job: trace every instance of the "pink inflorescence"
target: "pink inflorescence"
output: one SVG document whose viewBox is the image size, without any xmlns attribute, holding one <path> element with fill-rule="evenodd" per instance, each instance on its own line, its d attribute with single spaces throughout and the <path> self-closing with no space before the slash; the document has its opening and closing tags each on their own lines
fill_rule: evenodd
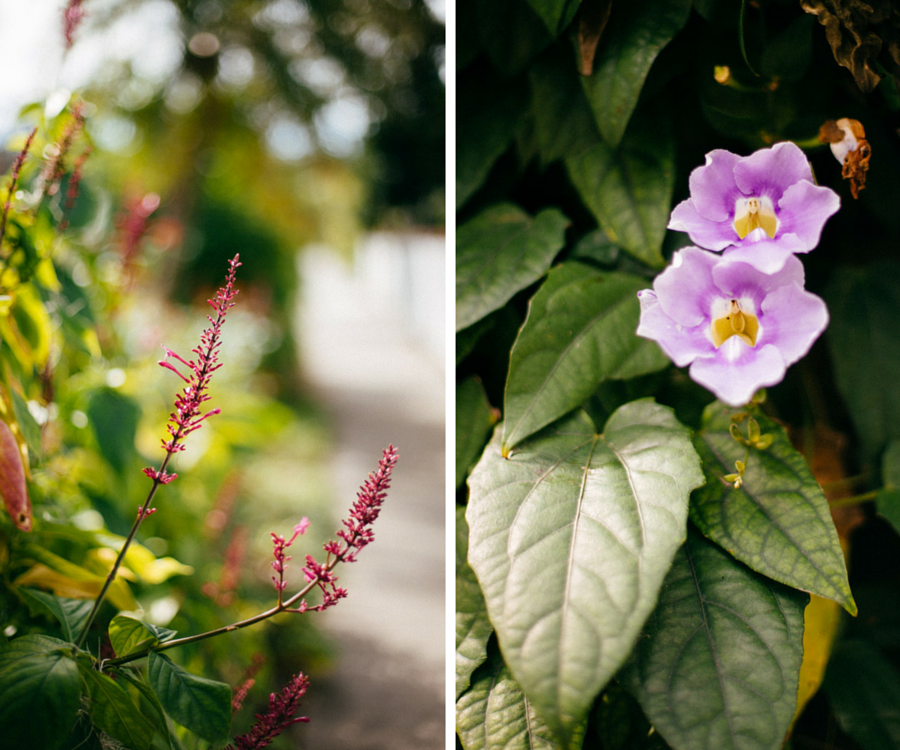
<svg viewBox="0 0 900 750">
<path fill-rule="evenodd" d="M 310 555 L 306 555 L 306 564 L 303 570 L 307 583 L 314 583 L 322 591 L 322 603 L 311 608 L 303 600 L 296 611 L 303 612 L 310 610 L 320 611 L 328 608 L 347 596 L 347 591 L 336 584 L 337 578 L 332 570 L 336 562 L 354 562 L 359 552 L 375 538 L 371 526 L 377 518 L 390 485 L 391 472 L 398 459 L 397 449 L 391 444 L 383 453 L 377 471 L 369 476 L 359 490 L 356 501 L 350 510 L 348 518 L 342 521 L 345 528 L 338 531 L 337 535 L 342 541 L 332 540 L 323 545 L 328 557 L 326 564 L 320 564 Z"/>
<path fill-rule="evenodd" d="M 215 316 L 208 316 L 211 325 L 202 332 L 200 345 L 192 350 L 197 356 L 197 361 L 184 359 L 164 346 L 166 357 L 158 363 L 176 374 L 187 384 L 176 398 L 174 411 L 167 426 L 170 438 L 161 442 L 167 454 L 165 462 L 160 469 L 145 468 L 144 473 L 156 482 L 167 484 L 176 478 L 176 474 L 168 474 L 165 470 L 166 461 L 175 453 L 184 450 L 183 440 L 187 435 L 201 427 L 204 420 L 221 411 L 217 408 L 201 414 L 201 405 L 209 399 L 207 391 L 212 375 L 222 365 L 218 361 L 218 353 L 221 343 L 221 331 L 228 309 L 234 305 L 233 299 L 238 292 L 234 287 L 236 269 L 242 265 L 237 254 L 229 263 L 229 270 L 225 284 L 209 302 L 215 311 Z M 189 370 L 189 377 L 185 375 L 168 361 L 171 356 Z"/>
<path fill-rule="evenodd" d="M 291 546 L 298 536 L 303 535 L 309 526 L 309 519 L 305 517 L 293 528 L 294 534 L 288 541 L 280 535 L 270 532 L 273 542 L 273 552 L 274 560 L 271 564 L 279 577 L 271 576 L 279 595 L 285 588 L 288 584 L 284 579 L 284 573 L 288 561 L 293 558 L 285 554 L 286 548 Z"/>
<path fill-rule="evenodd" d="M 291 679 L 279 694 L 270 694 L 269 710 L 264 714 L 256 714 L 257 721 L 248 733 L 235 738 L 233 746 L 229 745 L 227 750 L 258 750 L 266 747 L 283 731 L 293 724 L 310 721 L 307 717 L 295 717 L 300 699 L 305 693 L 308 687 L 308 679 L 301 673 Z"/>
<path fill-rule="evenodd" d="M 82 6 L 83 0 L 68 0 L 63 15 L 63 30 L 66 50 L 70 49 L 74 41 L 74 34 L 86 13 Z"/>
</svg>

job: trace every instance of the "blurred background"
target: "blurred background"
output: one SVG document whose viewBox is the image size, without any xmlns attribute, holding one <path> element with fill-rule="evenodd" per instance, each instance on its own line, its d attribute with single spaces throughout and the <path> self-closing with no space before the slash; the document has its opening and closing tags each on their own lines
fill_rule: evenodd
<svg viewBox="0 0 900 750">
<path fill-rule="evenodd" d="M 32 459 L 37 542 L 61 554 L 58 529 L 72 526 L 88 534 L 126 534 L 147 485 L 139 467 L 159 462 L 165 421 L 180 382 L 156 365 L 163 344 L 187 356 L 205 323 L 205 301 L 223 283 L 229 257 L 241 253 L 238 306 L 228 316 L 211 405 L 223 411 L 192 436 L 174 464 L 180 479 L 160 493 L 157 512 L 141 528 L 139 541 L 158 560 L 171 560 L 164 575 L 138 575 L 131 585 L 140 616 L 186 635 L 246 617 L 272 604 L 270 530 L 285 535 L 305 515 L 313 526 L 295 545 L 288 578 L 298 583 L 303 554 L 319 554 L 389 442 L 400 448 L 393 486 L 370 547 L 338 573 L 349 598 L 322 615 L 284 616 L 233 636 L 179 649 L 174 658 L 190 669 L 237 686 L 252 674 L 256 682 L 234 724 L 238 734 L 290 675 L 303 670 L 312 684 L 300 711 L 313 719 L 272 746 L 286 748 L 438 748 L 444 738 L 444 0 L 36 0 L 0 5 L 0 47 L 5 53 L 0 88 L 0 170 L 7 171 L 30 129 L 43 121 L 72 136 L 83 170 L 76 202 L 68 206 L 64 181 L 56 208 L 67 220 L 52 252 L 63 289 L 61 331 L 78 345 L 49 354 L 53 392 L 24 394 L 40 432 L 41 454 Z M 65 555 L 80 565 L 102 569 L 102 554 L 68 540 Z M 36 144 L 36 158 L 52 158 L 52 144 Z M 17 622 L 8 599 L 3 614 Z"/>
</svg>

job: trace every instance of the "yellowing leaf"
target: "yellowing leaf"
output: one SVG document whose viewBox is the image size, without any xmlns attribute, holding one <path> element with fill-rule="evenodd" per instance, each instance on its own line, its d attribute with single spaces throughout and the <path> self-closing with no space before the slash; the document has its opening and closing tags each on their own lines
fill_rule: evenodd
<svg viewBox="0 0 900 750">
<path fill-rule="evenodd" d="M 822 682 L 838 629 L 841 607 L 837 602 L 811 594 L 811 599 L 805 610 L 804 619 L 803 656 L 799 679 L 797 708 L 794 719 L 800 716 L 806 704 L 818 690 Z"/>
</svg>

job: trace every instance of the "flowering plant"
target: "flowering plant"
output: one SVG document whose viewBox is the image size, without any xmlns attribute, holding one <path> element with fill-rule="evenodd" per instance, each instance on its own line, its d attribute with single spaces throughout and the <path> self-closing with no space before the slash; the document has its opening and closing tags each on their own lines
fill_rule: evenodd
<svg viewBox="0 0 900 750">
<path fill-rule="evenodd" d="M 832 3 L 688 3 L 566 5 L 515 0 L 495 14 L 481 7 L 471 16 L 491 30 L 460 60 L 457 267 L 457 735 L 464 750 L 521 744 L 563 750 L 776 750 L 787 747 L 873 748 L 888 735 L 895 708 L 875 682 L 900 690 L 894 654 L 900 642 L 873 624 L 888 609 L 864 594 L 867 585 L 896 602 L 899 561 L 892 555 L 900 525 L 900 406 L 894 385 L 900 377 L 900 265 L 897 261 L 900 152 L 884 99 L 851 92 L 847 72 L 829 64 L 824 32 L 808 47 L 814 5 L 832 43 L 848 50 L 866 22 L 835 16 Z"/>
</svg>

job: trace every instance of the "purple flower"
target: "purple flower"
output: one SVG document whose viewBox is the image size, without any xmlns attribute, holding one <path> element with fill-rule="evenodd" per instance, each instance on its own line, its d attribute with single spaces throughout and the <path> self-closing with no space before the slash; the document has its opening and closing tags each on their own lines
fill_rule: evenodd
<svg viewBox="0 0 900 750">
<path fill-rule="evenodd" d="M 715 150 L 707 154 L 705 165 L 694 170 L 690 177 L 690 197 L 674 208 L 668 228 L 686 232 L 697 245 L 712 250 L 727 250 L 728 259 L 750 263 L 765 273 L 777 273 L 792 254 L 808 252 L 817 246 L 824 224 L 840 207 L 839 197 L 831 189 L 815 185 L 809 163 L 800 148 L 790 142 L 783 142 L 743 158 L 724 150 Z"/>
<path fill-rule="evenodd" d="M 690 365 L 689 377 L 713 392 L 722 401 L 735 407 L 750 401 L 757 389 L 781 382 L 788 366 L 803 357 L 828 324 L 828 313 L 824 301 L 803 289 L 804 275 L 802 262 L 790 255 L 779 271 L 767 275 L 753 265 L 724 258 L 695 247 L 688 247 L 676 253 L 670 266 L 655 279 L 653 290 L 640 291 L 641 314 L 637 335 L 656 341 L 679 367 Z"/>
</svg>

